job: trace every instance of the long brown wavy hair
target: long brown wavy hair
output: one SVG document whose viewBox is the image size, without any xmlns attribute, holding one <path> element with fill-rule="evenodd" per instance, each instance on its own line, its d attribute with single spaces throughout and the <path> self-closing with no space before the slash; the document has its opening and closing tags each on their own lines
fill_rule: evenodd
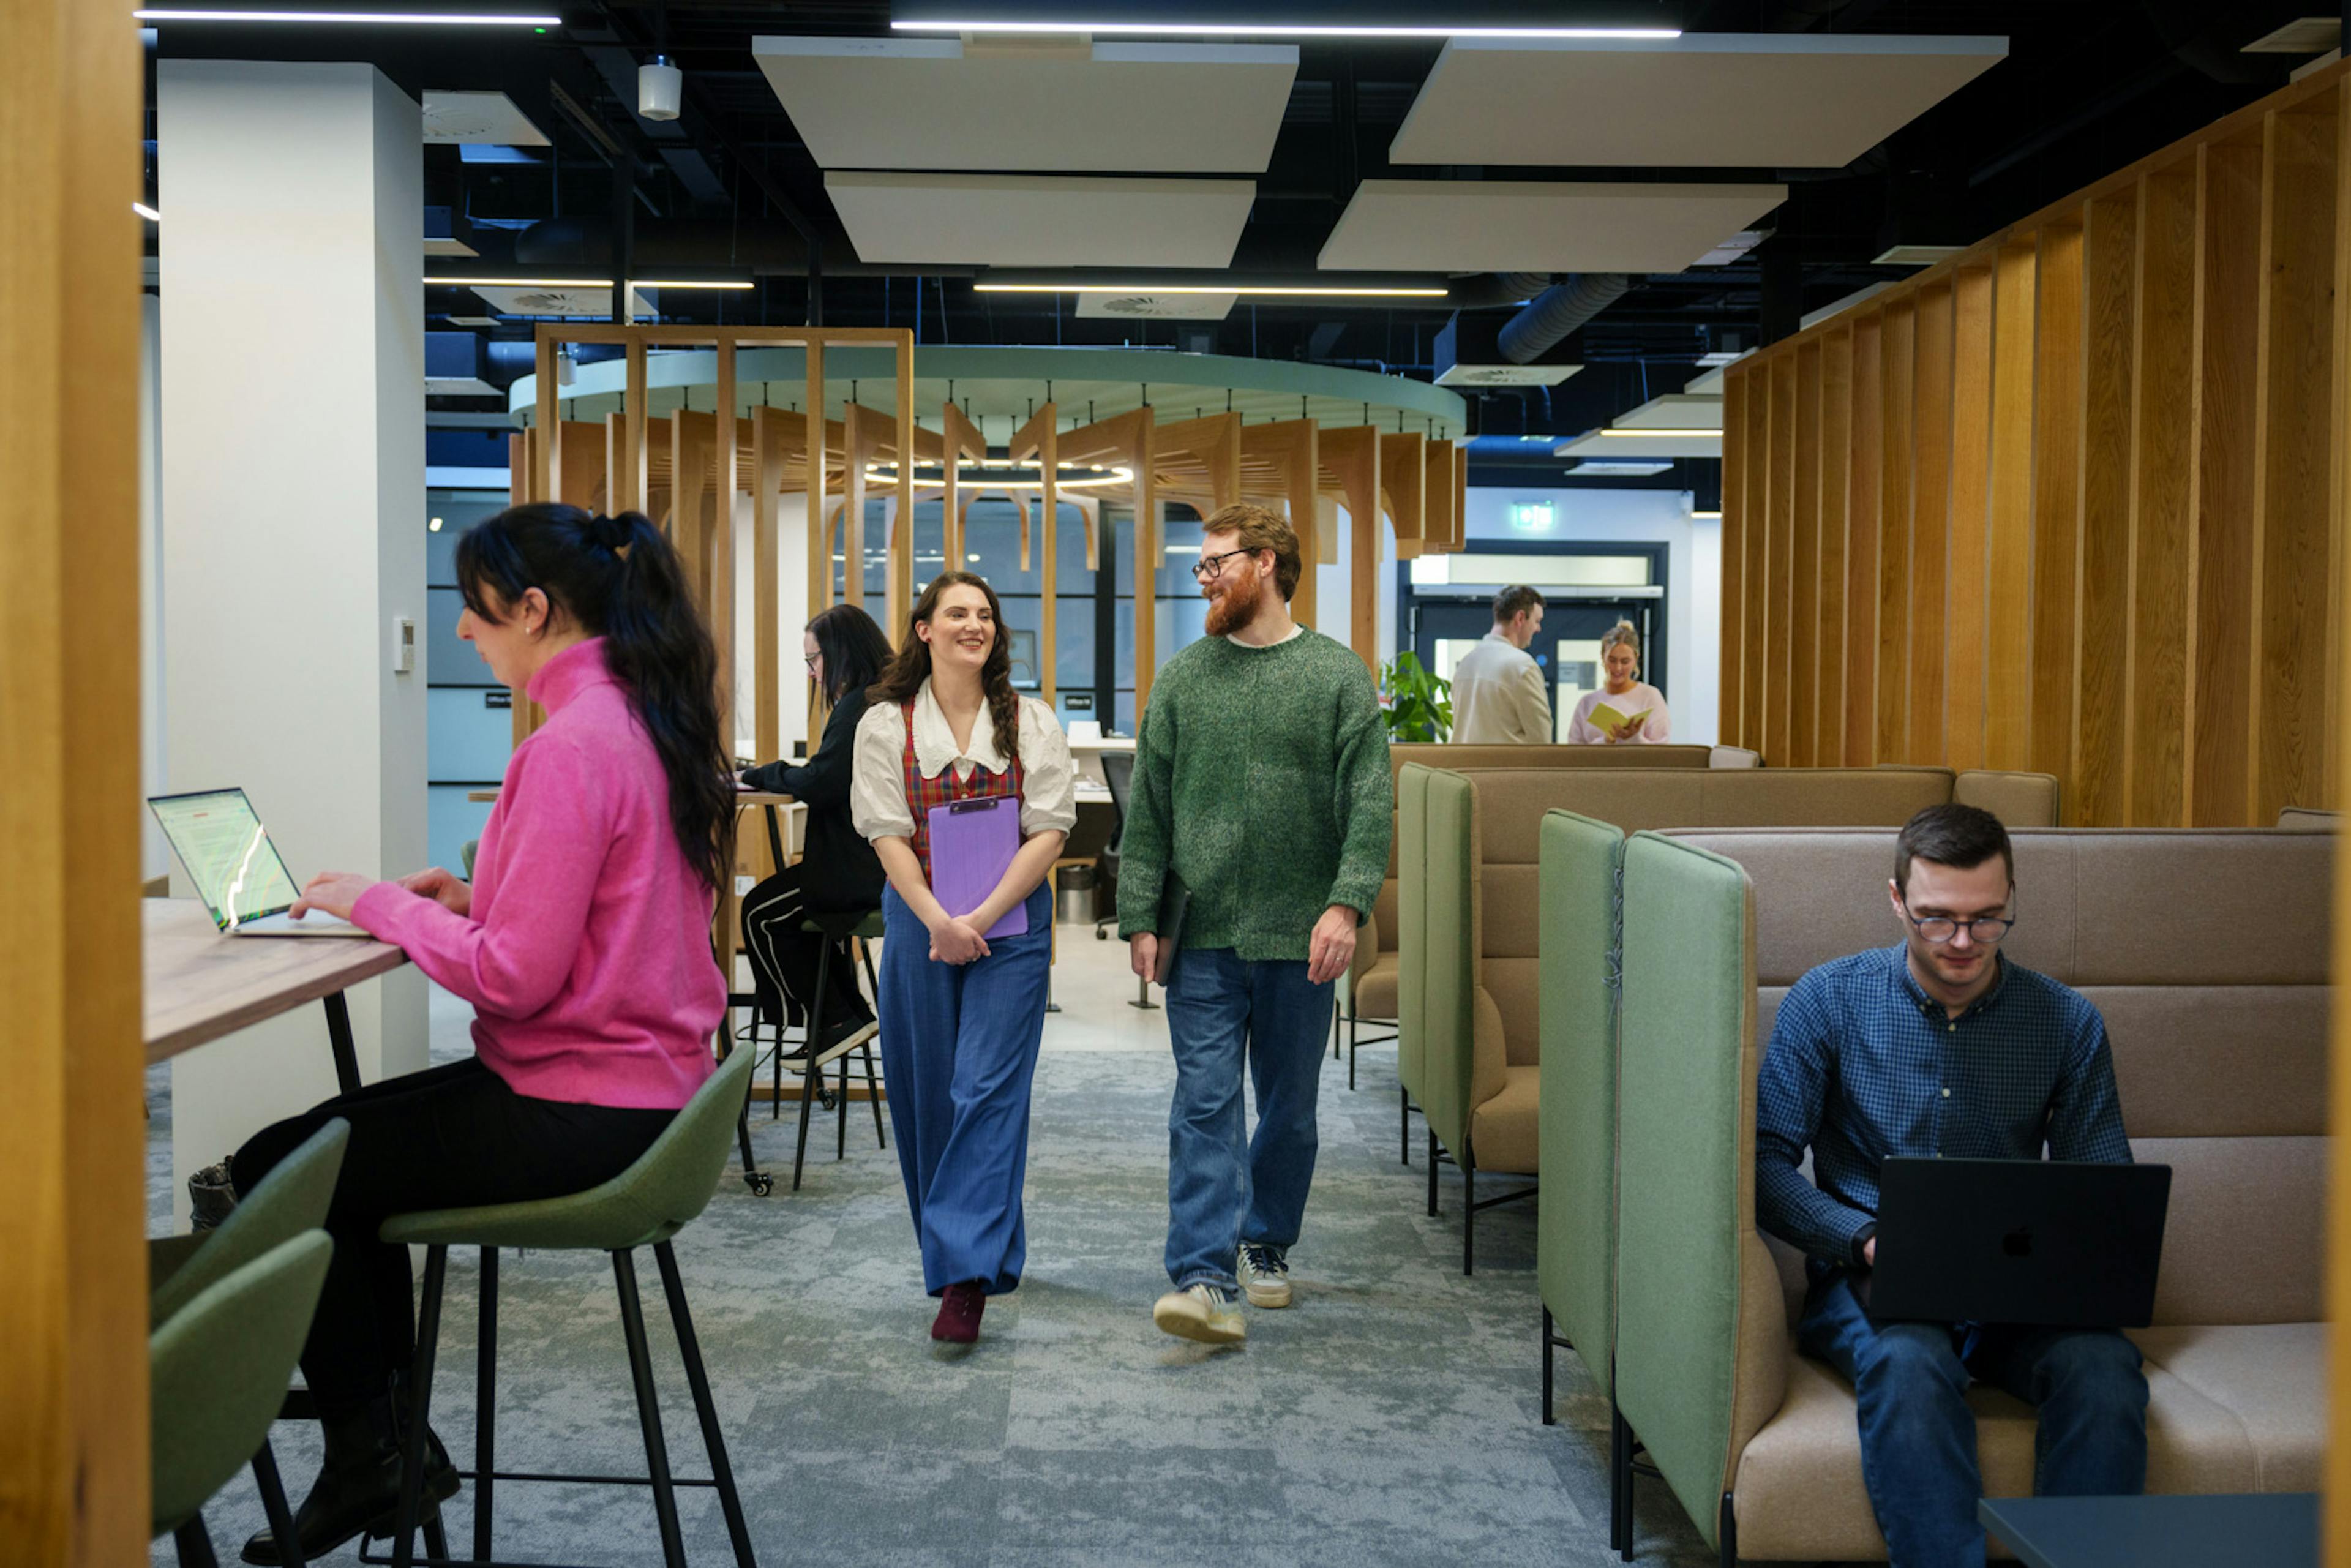
<svg viewBox="0 0 2351 1568">
<path fill-rule="evenodd" d="M 997 593 L 984 578 L 964 570 L 949 570 L 934 578 L 913 609 L 904 640 L 889 665 L 868 692 L 870 703 L 901 705 L 914 699 L 932 673 L 931 648 L 915 629 L 932 622 L 946 590 L 957 586 L 974 587 L 984 595 L 995 627 L 995 638 L 981 672 L 984 696 L 990 714 L 998 751 L 1009 762 L 1018 758 L 1020 699 L 1010 680 L 1010 636 Z"/>
</svg>

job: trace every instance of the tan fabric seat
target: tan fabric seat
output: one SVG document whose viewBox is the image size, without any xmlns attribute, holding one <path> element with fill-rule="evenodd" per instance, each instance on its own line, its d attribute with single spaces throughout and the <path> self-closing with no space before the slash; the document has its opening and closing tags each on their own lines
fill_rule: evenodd
<svg viewBox="0 0 2351 1568">
<path fill-rule="evenodd" d="M 1395 1019 L 1398 1013 L 1399 956 L 1394 952 L 1381 953 L 1355 986 L 1355 1016 L 1366 1019 Z"/>
<path fill-rule="evenodd" d="M 2318 1490 L 2327 1426 L 2325 1323 L 2301 1323 L 2154 1327 L 2131 1333 L 2149 1362 L 2228 1411 L 2241 1424 L 2251 1445 L 2255 1472 L 2247 1489 L 2266 1491 Z"/>
<path fill-rule="evenodd" d="M 1540 1168 L 1539 1146 L 1540 1068 L 1534 1065 L 1505 1067 L 1501 1091 L 1474 1108 L 1470 1119 L 1470 1150 L 1477 1167 L 1481 1172 L 1535 1174 Z"/>
</svg>

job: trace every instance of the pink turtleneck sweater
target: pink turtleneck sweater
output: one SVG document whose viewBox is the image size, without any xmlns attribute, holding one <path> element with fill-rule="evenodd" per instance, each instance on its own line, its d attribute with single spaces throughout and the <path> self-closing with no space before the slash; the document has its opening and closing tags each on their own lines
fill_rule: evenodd
<svg viewBox="0 0 2351 1568">
<path fill-rule="evenodd" d="M 356 902 L 353 921 L 402 949 L 430 977 L 476 1008 L 472 1035 L 480 1059 L 520 1094 L 547 1100 L 629 1108 L 681 1108 L 713 1070 L 710 1039 L 725 1009 L 726 988 L 710 947 L 714 897 L 685 861 L 669 820 L 667 782 L 655 749 L 605 664 L 601 638 L 559 653 L 528 685 L 527 695 L 549 711 L 548 723 L 516 748 L 477 848 L 470 915 L 463 916 L 392 883 L 376 883 Z"/>
</svg>

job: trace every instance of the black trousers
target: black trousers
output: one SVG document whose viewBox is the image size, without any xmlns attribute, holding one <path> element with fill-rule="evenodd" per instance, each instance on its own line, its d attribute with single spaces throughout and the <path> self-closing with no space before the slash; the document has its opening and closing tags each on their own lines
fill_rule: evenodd
<svg viewBox="0 0 2351 1568">
<path fill-rule="evenodd" d="M 256 1133 L 232 1158 L 232 1176 L 240 1192 L 250 1192 L 275 1166 L 334 1116 L 350 1122 L 350 1141 L 326 1223 L 334 1252 L 301 1361 L 308 1385 L 323 1410 L 345 1411 L 385 1392 L 392 1371 L 406 1366 L 414 1348 L 413 1287 L 409 1248 L 379 1240 L 379 1227 L 392 1214 L 555 1197 L 589 1189 L 619 1174 L 645 1152 L 675 1115 L 674 1110 L 616 1108 L 540 1100 L 518 1094 L 477 1059 L 468 1059 L 360 1088 Z"/>
<path fill-rule="evenodd" d="M 772 1025 L 807 1021 L 816 989 L 824 939 L 799 929 L 806 910 L 799 867 L 794 866 L 764 879 L 743 899 L 742 911 L 745 945 L 752 962 L 761 1021 Z M 856 969 L 846 943 L 835 945 L 825 1009 L 829 1025 L 845 1020 L 870 1021 L 872 1010 L 856 984 Z"/>
</svg>

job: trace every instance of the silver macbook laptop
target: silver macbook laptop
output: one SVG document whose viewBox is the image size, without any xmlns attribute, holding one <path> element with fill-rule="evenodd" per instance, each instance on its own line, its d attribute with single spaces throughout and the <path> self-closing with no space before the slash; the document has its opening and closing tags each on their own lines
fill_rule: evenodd
<svg viewBox="0 0 2351 1568">
<path fill-rule="evenodd" d="M 241 788 L 149 798 L 150 807 L 220 931 L 235 936 L 340 936 L 369 938 L 371 934 L 354 924 L 315 911 L 296 921 L 288 914 L 299 893 Z"/>
</svg>

